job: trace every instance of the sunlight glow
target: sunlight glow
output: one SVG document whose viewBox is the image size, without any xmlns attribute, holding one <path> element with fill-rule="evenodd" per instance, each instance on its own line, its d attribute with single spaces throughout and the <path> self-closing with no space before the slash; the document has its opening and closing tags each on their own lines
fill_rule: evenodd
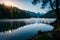
<svg viewBox="0 0 60 40">
<path fill-rule="evenodd" d="M 7 2 L 7 4 L 5 1 L 4 5 L 8 6 L 12 6 L 12 3 Z"/>
<path fill-rule="evenodd" d="M 8 33 L 11 33 L 12 31 L 13 30 L 8 30 Z"/>
</svg>

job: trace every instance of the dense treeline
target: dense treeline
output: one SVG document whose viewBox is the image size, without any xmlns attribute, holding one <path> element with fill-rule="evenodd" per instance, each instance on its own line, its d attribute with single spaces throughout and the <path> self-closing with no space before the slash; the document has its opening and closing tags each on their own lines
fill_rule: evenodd
<svg viewBox="0 0 60 40">
<path fill-rule="evenodd" d="M 3 5 L 5 4 L 0 4 L 0 19 L 13 19 L 17 18 L 15 19 L 24 18 L 30 18 L 30 15 L 26 12 L 23 10 L 19 9 L 15 7 L 9 6 Z"/>
</svg>

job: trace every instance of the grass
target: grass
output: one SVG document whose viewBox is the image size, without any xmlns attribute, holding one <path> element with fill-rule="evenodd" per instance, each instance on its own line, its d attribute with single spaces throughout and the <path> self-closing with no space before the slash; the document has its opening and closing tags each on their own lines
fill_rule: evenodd
<svg viewBox="0 0 60 40">
<path fill-rule="evenodd" d="M 36 36 L 31 40 L 51 40 L 51 38 L 47 35 L 49 34 L 43 33 L 41 34 Z"/>
</svg>

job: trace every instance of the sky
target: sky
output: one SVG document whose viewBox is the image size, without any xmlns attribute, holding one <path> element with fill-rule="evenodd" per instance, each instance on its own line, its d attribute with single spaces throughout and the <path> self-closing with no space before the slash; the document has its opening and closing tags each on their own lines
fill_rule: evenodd
<svg viewBox="0 0 60 40">
<path fill-rule="evenodd" d="M 48 8 L 42 9 L 41 8 L 41 4 L 43 3 L 35 5 L 32 4 L 32 0 L 0 0 L 0 3 L 3 3 L 7 5 L 11 5 L 16 7 L 20 9 L 31 11 L 36 13 L 40 12 L 41 13 L 46 13 L 49 9 Z"/>
</svg>

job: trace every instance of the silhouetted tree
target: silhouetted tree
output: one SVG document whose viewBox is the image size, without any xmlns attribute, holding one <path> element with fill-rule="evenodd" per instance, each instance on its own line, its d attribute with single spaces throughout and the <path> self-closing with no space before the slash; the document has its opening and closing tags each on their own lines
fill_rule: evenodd
<svg viewBox="0 0 60 40">
<path fill-rule="evenodd" d="M 36 3 L 41 3 L 42 1 L 42 8 L 44 8 L 48 5 L 50 7 L 48 8 L 52 8 L 52 10 L 56 13 L 57 25 L 56 26 L 60 24 L 60 17 L 59 19 L 60 15 L 59 9 L 60 5 L 60 0 L 33 0 L 32 3 L 34 5 L 38 4 Z M 51 4 L 49 5 L 47 4 Z"/>
</svg>

